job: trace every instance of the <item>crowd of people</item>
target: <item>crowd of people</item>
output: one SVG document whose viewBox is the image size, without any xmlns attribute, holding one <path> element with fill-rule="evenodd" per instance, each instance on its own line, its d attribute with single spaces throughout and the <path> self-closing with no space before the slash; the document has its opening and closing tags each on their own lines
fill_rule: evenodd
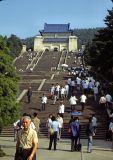
<svg viewBox="0 0 113 160">
<path fill-rule="evenodd" d="M 81 65 L 81 69 L 74 74 L 73 77 L 67 79 L 64 85 L 60 85 L 59 83 L 53 84 L 51 84 L 51 85 L 48 92 L 51 96 L 49 98 L 44 92 L 41 98 L 41 104 L 40 111 L 42 112 L 46 110 L 46 106 L 48 102 L 48 99 L 51 99 L 53 105 L 57 104 L 57 100 L 59 102 L 58 105 L 58 109 L 56 114 L 50 113 L 47 120 L 45 128 L 46 127 L 48 131 L 49 144 L 48 149 L 48 150 L 52 150 L 52 144 L 55 151 L 57 148 L 57 144 L 60 140 L 62 136 L 62 132 L 64 129 L 64 122 L 65 114 L 66 110 L 65 101 L 68 101 L 68 104 L 70 108 L 70 113 L 76 113 L 72 114 L 68 124 L 67 125 L 68 131 L 67 131 L 70 136 L 71 142 L 70 150 L 73 152 L 74 151 L 80 151 L 82 145 L 81 144 L 80 140 L 81 130 L 81 126 L 79 118 L 79 115 L 76 114 L 77 113 L 78 109 L 77 110 L 78 105 L 82 115 L 86 115 L 85 114 L 84 110 L 88 100 L 92 97 L 92 101 L 97 105 L 102 108 L 102 111 L 106 110 L 104 109 L 112 109 L 112 96 L 110 93 L 106 82 L 102 82 L 98 77 L 94 78 L 93 74 L 86 70 Z M 38 141 L 38 137 L 40 130 L 40 125 L 41 123 L 37 113 L 34 113 L 32 116 L 27 114 L 28 115 L 24 114 L 21 119 L 14 123 L 15 138 L 14 138 L 17 142 L 17 148 L 15 156 L 15 160 L 18 160 L 18 156 L 21 160 L 21 156 L 25 154 L 26 155 L 31 158 L 28 158 L 34 160 L 36 159 L 36 150 Z M 86 134 L 88 138 L 88 141 L 87 152 L 90 153 L 92 152 L 93 138 L 97 133 L 98 131 L 98 119 L 95 114 L 94 112 L 89 118 L 89 120 L 88 124 L 86 128 Z M 108 126 L 108 130 L 106 134 L 106 140 L 112 140 L 112 151 L 113 149 L 113 111 L 111 110 L 110 119 L 109 117 Z M 32 93 L 32 89 L 33 88 L 29 87 L 27 94 L 28 103 L 31 103 Z M 33 135 L 31 139 L 30 140 L 30 144 L 27 142 L 31 136 L 32 135 Z M 20 148 L 23 148 L 20 155 Z M 27 134 L 27 139 L 26 137 Z M 25 150 L 30 150 L 28 151 Z"/>
<path fill-rule="evenodd" d="M 56 103 L 59 99 L 60 103 L 60 106 L 58 112 L 63 119 L 64 117 L 65 109 L 66 107 L 63 102 L 64 101 L 68 99 L 70 107 L 70 112 L 77 112 L 77 108 L 78 104 L 80 106 L 81 104 L 81 110 L 80 108 L 78 109 L 82 111 L 80 112 L 84 112 L 85 106 L 87 102 L 88 100 L 89 102 L 90 97 L 93 97 L 91 101 L 93 101 L 98 107 L 102 108 L 102 112 L 103 112 L 107 109 L 111 109 L 112 107 L 112 97 L 109 90 L 108 83 L 97 78 L 98 77 L 94 78 L 93 74 L 89 73 L 88 70 L 86 70 L 83 68 L 75 74 L 74 75 L 72 78 L 68 78 L 64 86 L 59 84 L 60 83 L 52 84 L 49 90 L 51 98 L 52 101 L 53 99 L 53 104 L 57 104 Z M 89 121 L 88 125 L 86 129 L 86 133 L 88 137 L 88 148 L 87 150 L 89 154 L 92 150 L 92 144 L 93 136 L 97 135 L 96 134 L 97 126 L 97 119 L 95 113 L 89 117 Z M 113 115 L 111 113 L 111 116 L 109 120 L 108 129 L 106 133 L 106 140 L 107 138 L 107 132 L 109 132 L 109 136 L 108 139 L 112 140 L 112 119 Z M 73 145 L 74 142 L 77 147 L 76 141 L 79 141 L 80 137 L 80 131 L 79 129 L 79 133 L 75 139 L 73 143 L 72 137 L 71 135 L 72 144 Z M 76 114 L 75 119 L 78 118 Z M 71 146 L 71 149 L 73 152 L 74 148 L 73 150 Z M 76 150 L 76 146 L 75 148 L 74 146 L 75 150 Z"/>
</svg>

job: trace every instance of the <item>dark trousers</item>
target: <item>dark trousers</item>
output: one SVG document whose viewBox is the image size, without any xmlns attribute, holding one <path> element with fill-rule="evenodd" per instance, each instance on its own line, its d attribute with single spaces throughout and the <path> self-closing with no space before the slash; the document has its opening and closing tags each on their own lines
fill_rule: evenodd
<svg viewBox="0 0 113 160">
<path fill-rule="evenodd" d="M 64 113 L 59 113 L 62 118 L 64 118 Z"/>
<path fill-rule="evenodd" d="M 106 134 L 106 140 L 107 140 L 111 141 L 112 139 L 112 133 L 109 129 Z"/>
<path fill-rule="evenodd" d="M 74 91 L 75 86 L 71 86 L 70 88 L 72 89 L 70 89 L 71 93 L 71 95 Z"/>
<path fill-rule="evenodd" d="M 42 103 L 41 110 L 44 111 L 45 109 L 46 103 Z"/>
<path fill-rule="evenodd" d="M 15 156 L 15 160 L 27 160 L 30 155 L 32 152 L 32 148 L 28 149 L 26 149 L 18 148 L 16 151 Z M 36 153 L 33 158 L 32 159 L 32 160 L 36 160 Z"/>
<path fill-rule="evenodd" d="M 50 137 L 49 148 L 51 151 L 52 144 L 54 140 L 54 150 L 56 150 L 57 138 L 57 132 L 53 132 L 55 133 L 52 135 L 50 135 Z"/>
<path fill-rule="evenodd" d="M 100 103 L 100 106 L 103 110 L 105 107 L 106 103 Z"/>
<path fill-rule="evenodd" d="M 112 152 L 113 150 L 113 131 L 112 133 Z"/>
<path fill-rule="evenodd" d="M 28 103 L 32 102 L 31 101 L 31 96 L 28 96 Z"/>
<path fill-rule="evenodd" d="M 82 110 L 83 112 L 84 108 L 85 103 L 83 102 L 81 102 Z"/>
<path fill-rule="evenodd" d="M 110 102 L 106 102 L 106 104 L 107 108 L 111 109 L 112 105 L 112 103 Z"/>
<path fill-rule="evenodd" d="M 77 142 L 79 137 L 77 136 L 71 136 L 71 151 L 73 151 L 77 149 Z"/>
<path fill-rule="evenodd" d="M 71 111 L 74 111 L 75 109 L 75 105 L 71 105 Z"/>
</svg>

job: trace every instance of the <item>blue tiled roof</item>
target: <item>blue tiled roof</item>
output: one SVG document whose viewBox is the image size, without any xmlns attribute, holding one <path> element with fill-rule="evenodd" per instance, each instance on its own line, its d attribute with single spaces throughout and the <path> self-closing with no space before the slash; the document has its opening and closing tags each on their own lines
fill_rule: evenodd
<svg viewBox="0 0 113 160">
<path fill-rule="evenodd" d="M 68 42 L 69 39 L 67 38 L 44 38 L 43 42 L 47 43 L 48 41 L 48 43 L 51 42 L 57 42 L 64 43 Z"/>
<path fill-rule="evenodd" d="M 49 24 L 45 23 L 44 25 L 44 29 L 43 32 L 67 32 L 71 31 L 70 28 L 70 24 L 69 23 L 67 24 Z"/>
</svg>

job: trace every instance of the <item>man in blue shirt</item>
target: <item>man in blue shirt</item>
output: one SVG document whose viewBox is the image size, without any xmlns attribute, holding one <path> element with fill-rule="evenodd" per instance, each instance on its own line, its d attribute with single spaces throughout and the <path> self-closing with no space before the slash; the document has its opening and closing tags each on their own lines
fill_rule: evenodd
<svg viewBox="0 0 113 160">
<path fill-rule="evenodd" d="M 52 144 L 54 140 L 54 150 L 56 150 L 57 139 L 57 135 L 59 130 L 59 123 L 60 122 L 56 121 L 56 119 L 54 115 L 51 119 L 52 119 L 52 121 L 50 129 L 53 129 L 53 132 L 50 133 L 50 139 L 49 146 L 48 150 L 51 150 Z"/>
<path fill-rule="evenodd" d="M 70 124 L 70 129 L 71 143 L 71 151 L 74 152 L 72 151 L 77 150 L 77 142 L 80 136 L 80 124 L 78 120 L 78 117 L 74 117 L 72 122 Z"/>
</svg>

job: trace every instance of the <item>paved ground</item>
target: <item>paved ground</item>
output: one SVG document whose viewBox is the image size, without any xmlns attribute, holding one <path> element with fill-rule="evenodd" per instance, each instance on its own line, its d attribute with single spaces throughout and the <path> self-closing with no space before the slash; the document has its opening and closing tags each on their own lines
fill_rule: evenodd
<svg viewBox="0 0 113 160">
<path fill-rule="evenodd" d="M 111 152 L 110 145 L 111 147 L 111 142 L 107 142 L 102 140 L 94 140 L 94 145 L 93 152 L 91 153 L 87 153 L 87 140 L 82 140 L 83 147 L 82 152 L 70 152 L 70 140 L 68 139 L 66 140 L 64 139 L 59 142 L 57 146 L 57 150 L 56 151 L 52 150 L 51 151 L 47 150 L 48 145 L 49 141 L 48 139 L 39 139 L 39 148 L 37 152 L 37 160 L 95 160 L 93 159 L 100 160 L 113 160 L 113 152 Z M 12 160 L 14 159 L 15 147 L 15 142 L 13 142 L 13 138 L 7 137 L 0 137 L 0 145 L 2 145 L 2 149 L 4 150 L 7 155 L 4 157 L 0 157 L 0 160 Z"/>
</svg>

